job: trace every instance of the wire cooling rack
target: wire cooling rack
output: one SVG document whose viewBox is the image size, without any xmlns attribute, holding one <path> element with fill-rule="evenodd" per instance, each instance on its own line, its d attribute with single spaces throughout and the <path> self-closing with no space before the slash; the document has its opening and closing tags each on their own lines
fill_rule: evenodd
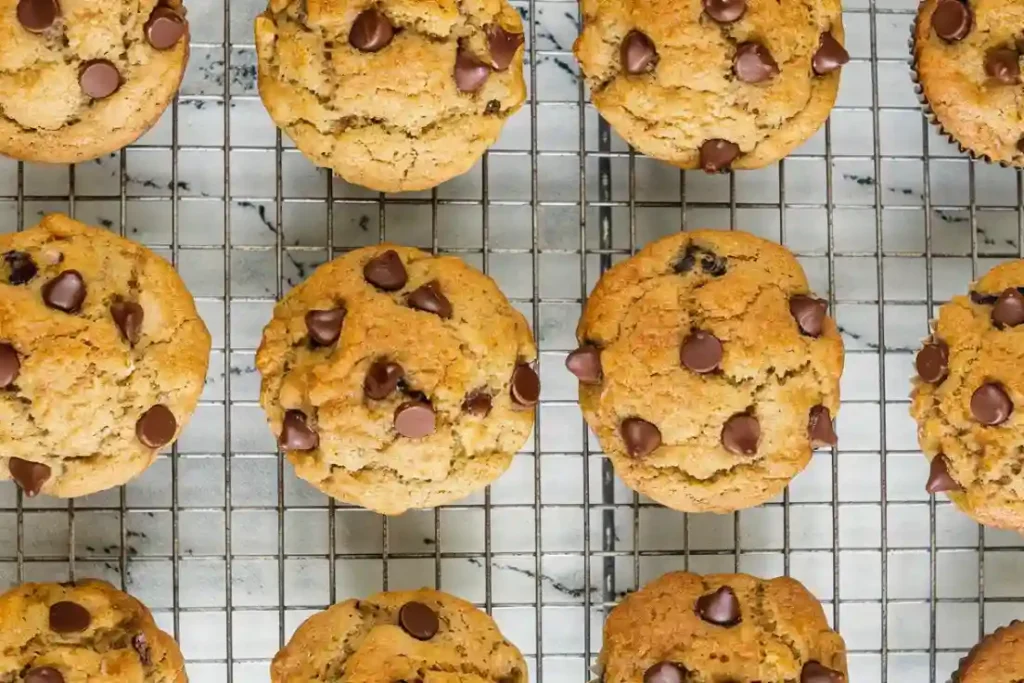
<svg viewBox="0 0 1024 683">
<path fill-rule="evenodd" d="M 379 590 L 434 585 L 480 603 L 527 656 L 534 681 L 585 681 L 600 644 L 603 615 L 625 592 L 672 568 L 793 575 L 813 590 L 848 643 L 852 681 L 942 682 L 980 635 L 1020 615 L 1024 545 L 1017 535 L 982 529 L 922 490 L 927 472 L 906 407 L 914 350 L 927 331 L 929 312 L 999 260 L 1021 257 L 1024 196 L 1019 172 L 969 162 L 925 124 L 905 64 L 913 0 L 849 0 L 844 17 L 852 60 L 844 69 L 840 98 L 829 125 L 785 162 L 760 171 L 713 177 L 683 172 L 632 154 L 589 107 L 570 49 L 579 21 L 576 3 L 541 0 L 515 3 L 527 21 L 530 103 L 510 122 L 498 146 L 468 174 L 431 192 L 386 197 L 346 185 L 310 165 L 276 131 L 256 96 L 252 22 L 263 0 L 189 0 L 193 55 L 180 97 L 151 133 L 124 152 L 70 168 L 0 163 L 0 231 L 34 224 L 45 211 L 62 210 L 145 243 L 173 261 L 191 287 L 215 341 L 203 403 L 173 452 L 125 488 L 73 501 L 23 498 L 10 484 L 0 487 L 0 584 L 98 575 L 135 593 L 181 642 L 192 681 L 267 681 L 269 660 L 302 619 L 334 601 Z M 583 299 L 601 272 L 648 241 L 684 227 L 737 227 L 780 241 L 798 254 L 818 292 L 826 293 L 848 348 L 837 452 L 819 451 L 782 498 L 761 507 L 726 516 L 681 515 L 637 498 L 615 479 L 578 412 L 575 380 L 562 368 Z M 461 256 L 492 275 L 531 322 L 540 342 L 543 391 L 535 437 L 490 490 L 452 506 L 389 519 L 331 502 L 294 477 L 278 453 L 259 406 L 254 352 L 275 300 L 334 253 L 385 239 Z"/>
</svg>

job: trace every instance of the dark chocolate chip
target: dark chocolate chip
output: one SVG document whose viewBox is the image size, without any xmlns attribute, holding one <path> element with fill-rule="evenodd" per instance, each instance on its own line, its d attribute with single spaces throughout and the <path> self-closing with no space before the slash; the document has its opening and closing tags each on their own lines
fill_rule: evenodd
<svg viewBox="0 0 1024 683">
<path fill-rule="evenodd" d="M 110 313 L 124 340 L 131 345 L 135 345 L 139 339 L 144 316 L 144 309 L 136 302 L 117 300 L 110 305 Z"/>
<path fill-rule="evenodd" d="M 701 0 L 705 13 L 714 20 L 720 23 L 730 23 L 739 19 L 745 12 L 747 8 L 747 4 L 746 0 Z"/>
<path fill-rule="evenodd" d="M 824 405 L 818 405 L 811 408 L 809 412 L 808 427 L 808 434 L 812 447 L 833 446 L 837 445 L 837 436 L 834 430 L 830 412 Z"/>
<path fill-rule="evenodd" d="M 121 84 L 121 76 L 116 66 L 108 60 L 98 59 L 87 62 L 82 66 L 79 76 L 80 87 L 85 94 L 94 99 L 100 99 L 105 98 L 117 91 Z"/>
<path fill-rule="evenodd" d="M 174 415 L 170 409 L 164 405 L 158 404 L 148 409 L 139 419 L 136 424 L 136 433 L 139 440 L 149 448 L 160 448 L 172 441 L 177 430 L 177 423 Z"/>
<path fill-rule="evenodd" d="M 673 266 L 675 272 L 681 274 L 691 272 L 699 258 L 703 273 L 716 277 L 724 275 L 727 270 L 727 264 L 726 259 L 693 244 L 688 244 L 684 254 Z"/>
<path fill-rule="evenodd" d="M 1008 419 L 1013 410 L 1013 404 L 1003 387 L 996 383 L 988 383 L 981 386 L 973 393 L 970 403 L 971 412 L 975 419 L 983 424 L 991 426 L 999 425 Z"/>
<path fill-rule="evenodd" d="M 364 277 L 368 282 L 376 287 L 385 291 L 396 291 L 402 289 L 407 281 L 407 273 L 403 263 L 396 251 L 388 250 L 367 261 L 363 269 Z"/>
<path fill-rule="evenodd" d="M 585 344 L 568 354 L 565 362 L 566 368 L 584 384 L 599 384 L 602 378 L 601 351 L 596 346 L 589 344 Z"/>
<path fill-rule="evenodd" d="M 394 36 L 394 27 L 385 15 L 377 9 L 370 8 L 360 13 L 354 21 L 349 33 L 349 44 L 359 51 L 372 53 L 381 50 L 391 42 Z"/>
<path fill-rule="evenodd" d="M 843 683 L 846 677 L 840 672 L 825 667 L 816 661 L 808 661 L 802 668 L 801 672 L 800 683 Z"/>
<path fill-rule="evenodd" d="M 439 281 L 433 280 L 419 287 L 408 294 L 406 303 L 412 308 L 437 315 L 443 319 L 449 319 L 452 315 L 452 305 L 442 291 Z"/>
<path fill-rule="evenodd" d="M 1015 49 L 1003 47 L 988 49 L 984 61 L 984 69 L 987 76 L 997 83 L 1008 85 L 1014 85 L 1020 83 L 1020 76 L 1019 55 Z"/>
<path fill-rule="evenodd" d="M 20 361 L 17 353 L 13 346 L 8 344 L 0 343 L 0 389 L 5 389 L 11 386 L 16 380 L 20 372 Z"/>
<path fill-rule="evenodd" d="M 424 401 L 410 401 L 402 404 L 395 410 L 394 419 L 394 428 L 402 436 L 409 438 L 422 438 L 435 432 L 435 414 L 430 404 Z"/>
<path fill-rule="evenodd" d="M 949 491 L 961 491 L 962 488 L 951 475 L 949 471 L 949 462 L 945 455 L 939 453 L 931 460 L 929 476 L 925 488 L 926 492 L 930 494 Z"/>
<path fill-rule="evenodd" d="M 948 346 L 940 340 L 928 341 L 916 355 L 915 365 L 918 375 L 923 381 L 934 384 L 941 382 L 948 375 Z"/>
<path fill-rule="evenodd" d="M 704 252 L 701 257 L 701 263 L 702 269 L 705 273 L 714 277 L 718 277 L 725 274 L 727 269 L 726 262 L 726 258 L 717 256 L 709 252 Z"/>
<path fill-rule="evenodd" d="M 383 359 L 378 359 L 370 366 L 364 379 L 364 393 L 369 399 L 380 400 L 385 399 L 393 392 L 404 375 L 404 370 L 399 364 Z"/>
<path fill-rule="evenodd" d="M 35 497 L 41 491 L 42 487 L 51 475 L 51 468 L 44 464 L 24 460 L 20 458 L 11 457 L 8 462 L 8 468 L 12 478 L 29 498 Z"/>
<path fill-rule="evenodd" d="M 814 337 L 819 336 L 822 331 L 828 303 L 823 300 L 804 295 L 794 295 L 790 300 L 789 305 L 790 311 L 802 333 Z"/>
<path fill-rule="evenodd" d="M 981 305 L 989 305 L 994 304 L 999 297 L 995 295 L 990 295 L 973 291 L 970 294 L 970 298 L 973 303 Z"/>
<path fill-rule="evenodd" d="M 733 70 L 739 80 L 746 83 L 760 83 L 770 79 L 779 73 L 779 67 L 766 46 L 756 42 L 744 42 L 737 47 L 733 63 Z"/>
<path fill-rule="evenodd" d="M 650 71 L 656 63 L 658 55 L 653 41 L 644 33 L 638 30 L 631 30 L 625 37 L 620 46 L 620 56 L 622 67 L 627 73 L 636 75 Z"/>
<path fill-rule="evenodd" d="M 687 679 L 685 668 L 671 662 L 664 661 L 653 665 L 646 670 L 643 677 L 643 683 L 684 683 Z"/>
<path fill-rule="evenodd" d="M 510 385 L 510 393 L 513 400 L 517 405 L 524 407 L 532 407 L 538 403 L 540 394 L 540 381 L 537 373 L 529 364 L 521 363 L 516 366 L 513 372 Z"/>
<path fill-rule="evenodd" d="M 999 327 L 1014 327 L 1024 322 L 1024 296 L 1015 287 L 1004 290 L 995 303 L 992 310 L 991 317 L 994 324 Z"/>
<path fill-rule="evenodd" d="M 743 413 L 734 415 L 727 420 L 721 432 L 721 441 L 726 450 L 738 455 L 751 455 L 756 453 L 760 434 L 760 428 L 758 420 L 749 414 Z"/>
<path fill-rule="evenodd" d="M 42 286 L 41 292 L 43 300 L 49 307 L 69 313 L 77 313 L 85 300 L 87 291 L 85 283 L 80 273 L 75 270 L 66 270 Z"/>
<path fill-rule="evenodd" d="M 490 66 L 481 61 L 468 51 L 460 48 L 457 53 L 453 73 L 456 85 L 460 92 L 469 93 L 475 92 L 482 88 L 491 73 Z"/>
<path fill-rule="evenodd" d="M 818 48 L 812 58 L 812 70 L 817 75 L 824 75 L 834 71 L 849 62 L 849 55 L 846 49 L 834 38 L 830 32 L 825 32 L 820 35 Z"/>
<path fill-rule="evenodd" d="M 315 449 L 319 446 L 319 435 L 307 424 L 307 419 L 304 413 L 298 410 L 287 410 L 283 419 L 282 430 L 278 439 L 280 447 L 284 450 L 307 451 Z"/>
<path fill-rule="evenodd" d="M 931 24 L 937 36 L 946 42 L 957 42 L 967 36 L 971 29 L 972 23 L 972 16 L 970 10 L 965 3 L 958 0 L 940 0 L 934 10 L 931 17 Z"/>
<path fill-rule="evenodd" d="M 23 679 L 24 683 L 64 683 L 64 678 L 60 671 L 51 667 L 35 667 L 26 672 Z"/>
<path fill-rule="evenodd" d="M 149 666 L 151 663 L 151 651 L 145 634 L 140 632 L 132 637 L 132 646 L 138 655 L 143 666 Z"/>
<path fill-rule="evenodd" d="M 37 33 L 43 32 L 54 24 L 60 13 L 60 9 L 57 0 L 19 0 L 17 7 L 17 17 L 19 22 L 26 30 Z"/>
<path fill-rule="evenodd" d="M 400 609 L 398 618 L 401 628 L 414 638 L 424 641 L 429 640 L 436 635 L 439 629 L 439 620 L 435 611 L 428 606 L 419 602 L 411 601 L 404 604 Z"/>
<path fill-rule="evenodd" d="M 524 33 L 511 33 L 498 24 L 492 24 L 487 27 L 487 36 L 492 66 L 495 70 L 502 71 L 508 69 L 519 47 L 524 44 Z"/>
<path fill-rule="evenodd" d="M 4 257 L 9 269 L 8 282 L 12 285 L 22 285 L 26 284 L 34 278 L 38 271 L 38 269 L 30 254 L 26 252 L 11 251 L 6 253 Z"/>
<path fill-rule="evenodd" d="M 680 360 L 683 366 L 696 373 L 703 374 L 711 372 L 719 368 L 723 355 L 723 348 L 721 343 L 712 333 L 701 330 L 697 330 L 689 335 L 682 345 L 680 352 Z"/>
<path fill-rule="evenodd" d="M 341 306 L 332 309 L 316 310 L 311 310 L 306 313 L 304 320 L 310 340 L 315 344 L 321 346 L 329 346 L 335 343 L 339 338 L 346 313 L 346 309 Z"/>
<path fill-rule="evenodd" d="M 488 415 L 492 407 L 492 397 L 484 390 L 476 390 L 468 395 L 464 400 L 462 406 L 462 410 L 472 415 L 479 417 L 484 417 Z"/>
<path fill-rule="evenodd" d="M 628 454 L 634 457 L 644 457 L 658 448 L 662 442 L 661 432 L 655 425 L 640 418 L 632 417 L 624 420 L 620 426 L 620 434 L 625 444 Z"/>
<path fill-rule="evenodd" d="M 727 170 L 735 159 L 739 156 L 740 150 L 737 144 L 723 139 L 713 139 L 703 142 L 699 150 L 699 167 L 707 173 L 716 173 Z"/>
<path fill-rule="evenodd" d="M 69 601 L 61 601 L 49 606 L 49 629 L 57 633 L 63 633 L 80 632 L 86 630 L 91 622 L 91 616 L 88 610 L 77 603 Z"/>
<path fill-rule="evenodd" d="M 722 586 L 713 592 L 702 596 L 696 601 L 696 612 L 705 621 L 719 626 L 730 627 L 740 623 L 742 616 L 739 602 L 734 590 L 727 586 Z"/>
<path fill-rule="evenodd" d="M 501 109 L 501 103 L 498 99 L 493 99 L 488 101 L 484 113 L 487 115 L 493 115 L 499 113 Z"/>
<path fill-rule="evenodd" d="M 173 48 L 186 33 L 186 23 L 183 17 L 173 9 L 165 5 L 158 5 L 152 12 L 144 27 L 147 40 L 152 47 L 158 50 L 167 50 Z"/>
</svg>

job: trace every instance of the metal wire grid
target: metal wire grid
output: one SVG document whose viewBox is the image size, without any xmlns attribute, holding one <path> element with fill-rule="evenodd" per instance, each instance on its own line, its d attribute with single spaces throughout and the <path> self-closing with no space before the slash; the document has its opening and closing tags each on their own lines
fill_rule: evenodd
<svg viewBox="0 0 1024 683">
<path fill-rule="evenodd" d="M 503 609 L 532 609 L 533 642 L 516 641 L 529 657 L 534 680 L 585 680 L 598 647 L 600 620 L 626 589 L 638 587 L 652 570 L 643 561 L 669 566 L 742 570 L 761 555 L 781 553 L 782 572 L 792 573 L 791 518 L 807 503 L 791 501 L 790 491 L 766 509 L 781 511 L 782 547 L 747 548 L 740 540 L 744 511 L 731 516 L 732 548 L 691 548 L 693 530 L 713 522 L 706 516 L 680 516 L 682 548 L 642 549 L 641 519 L 656 506 L 633 495 L 623 502 L 608 464 L 600 460 L 597 443 L 583 429 L 579 452 L 582 503 L 549 502 L 542 486 L 542 464 L 557 453 L 542 436 L 552 408 L 572 408 L 572 400 L 545 397 L 538 409 L 537 435 L 525 457 L 532 467 L 533 503 L 493 503 L 490 488 L 479 502 L 432 511 L 433 545 L 420 552 L 391 549 L 394 520 L 380 520 L 380 552 L 345 552 L 336 541 L 346 510 L 327 501 L 327 554 L 287 552 L 286 513 L 324 510 L 321 506 L 285 505 L 293 479 L 278 454 L 241 452 L 233 446 L 233 412 L 256 405 L 233 394 L 233 357 L 255 349 L 232 339 L 239 304 L 265 304 L 272 298 L 232 294 L 235 254 L 272 251 L 276 266 L 276 298 L 282 296 L 288 255 L 320 249 L 285 244 L 282 226 L 288 203 L 324 203 L 326 255 L 351 246 L 336 243 L 335 207 L 360 204 L 377 210 L 379 239 L 387 237 L 388 208 L 405 205 L 430 207 L 430 249 L 476 257 L 486 273 L 495 257 L 524 254 L 531 260 L 530 296 L 514 300 L 531 311 L 534 330 L 541 330 L 543 306 L 580 306 L 597 274 L 639 247 L 637 213 L 647 208 L 676 209 L 684 227 L 700 209 L 726 209 L 732 226 L 744 209 L 777 210 L 780 241 L 790 245 L 787 222 L 793 209 L 825 210 L 827 237 L 825 250 L 795 250 L 805 259 L 824 259 L 830 306 L 843 326 L 843 306 L 877 306 L 877 348 L 850 349 L 848 357 L 877 355 L 878 400 L 845 399 L 846 411 L 857 405 L 878 411 L 879 496 L 862 505 L 880 511 L 878 543 L 853 547 L 879 554 L 881 577 L 878 598 L 844 597 L 840 571 L 844 550 L 840 507 L 859 511 L 857 503 L 841 503 L 839 453 L 817 453 L 830 466 L 831 545 L 802 551 L 831 567 L 830 620 L 842 631 L 856 624 L 864 608 L 877 609 L 878 646 L 850 646 L 854 681 L 900 679 L 942 681 L 967 644 L 947 645 L 937 639 L 941 605 L 976 605 L 978 637 L 998 624 L 1000 615 L 986 614 L 985 555 L 1022 550 L 1019 541 L 986 547 L 986 534 L 978 533 L 976 545 L 944 546 L 942 550 L 977 552 L 977 596 L 937 599 L 938 513 L 949 507 L 943 500 L 889 497 L 889 458 L 916 457 L 913 449 L 888 448 L 887 421 L 905 407 L 905 391 L 891 391 L 889 370 L 909 367 L 909 349 L 886 347 L 887 305 L 922 304 L 933 311 L 934 257 L 969 256 L 971 276 L 986 269 L 982 259 L 1019 257 L 1024 243 L 1024 190 L 1020 173 L 1015 173 L 1015 206 L 986 206 L 976 202 L 976 164 L 967 164 L 970 203 L 965 207 L 933 200 L 929 126 L 921 119 L 922 155 L 882 154 L 881 113 L 916 108 L 881 105 L 879 87 L 872 87 L 870 106 L 841 106 L 835 111 L 868 114 L 872 129 L 871 154 L 834 155 L 832 126 L 825 126 L 823 152 L 803 156 L 824 161 L 825 202 L 787 201 L 787 162 L 778 165 L 778 201 L 744 201 L 734 176 L 728 176 L 728 201 L 702 201 L 699 177 L 678 173 L 679 201 L 638 200 L 636 155 L 618 150 L 608 125 L 595 119 L 578 78 L 575 99 L 538 101 L 538 63 L 547 58 L 572 60 L 569 50 L 538 48 L 538 23 L 528 21 L 529 92 L 529 149 L 492 151 L 481 163 L 480 198 L 451 200 L 434 191 L 427 197 L 339 197 L 334 181 L 324 172 L 325 198 L 312 200 L 285 196 L 283 161 L 289 150 L 278 132 L 275 145 L 275 196 L 252 196 L 247 187 L 232 186 L 232 152 L 263 148 L 232 137 L 232 103 L 254 98 L 233 92 L 231 74 L 252 44 L 231 34 L 252 3 L 204 1 L 223 13 L 223 39 L 192 44 L 194 49 L 220 50 L 223 60 L 223 92 L 202 97 L 223 104 L 223 144 L 215 147 L 179 145 L 179 102 L 170 109 L 171 144 L 134 147 L 170 151 L 170 242 L 149 245 L 166 250 L 175 265 L 182 264 L 179 209 L 192 198 L 183 195 L 179 181 L 179 152 L 212 150 L 223 152 L 223 245 L 189 246 L 186 257 L 204 250 L 223 250 L 224 296 L 197 296 L 212 328 L 222 328 L 223 400 L 204 399 L 203 405 L 223 412 L 223 452 L 173 452 L 169 458 L 170 505 L 130 504 L 126 487 L 101 504 L 89 504 L 88 513 L 109 513 L 119 541 L 115 550 L 81 549 L 75 520 L 85 508 L 74 500 L 66 503 L 66 553 L 34 553 L 27 543 L 26 519 L 47 510 L 57 503 L 24 500 L 19 490 L 0 513 L 15 524 L 16 550 L 1 559 L 15 568 L 10 583 L 42 577 L 74 577 L 106 568 L 126 590 L 138 589 L 130 570 L 145 563 L 170 564 L 172 604 L 156 614 L 184 645 L 192 680 L 267 680 L 266 665 L 274 647 L 253 658 L 233 646 L 255 613 L 276 613 L 276 643 L 281 646 L 299 620 L 326 603 L 294 604 L 286 599 L 286 562 L 326 559 L 329 603 L 349 596 L 339 592 L 338 562 L 353 560 L 379 562 L 380 588 L 390 588 L 396 560 L 432 560 L 433 575 L 420 582 L 446 588 L 441 572 L 448 559 L 482 562 L 484 577 L 483 607 L 501 619 Z M 928 508 L 928 596 L 919 598 L 889 598 L 889 564 L 901 551 L 889 548 L 889 505 L 920 504 Z M 886 201 L 882 167 L 885 161 L 922 162 L 924 250 L 890 250 L 883 243 L 883 210 L 901 210 Z M 874 249 L 837 249 L 836 211 L 848 207 L 834 200 L 834 172 L 842 158 L 867 164 L 873 173 L 873 205 L 851 205 L 874 213 Z M 880 68 L 901 63 L 902 57 L 880 55 L 878 23 L 891 20 L 909 25 L 912 6 L 884 7 L 877 1 L 847 10 L 847 25 L 855 60 L 848 69 L 878 85 Z M 120 193 L 115 197 L 76 194 L 76 166 L 67 169 L 68 195 L 26 195 L 26 166 L 17 164 L 17 195 L 2 198 L 15 204 L 18 227 L 36 222 L 25 203 L 62 204 L 73 214 L 87 201 L 116 199 L 120 211 L 116 228 L 125 233 L 130 201 L 168 201 L 129 192 L 127 151 L 117 157 Z M 566 604 L 546 598 L 545 560 L 579 557 L 583 589 L 573 594 L 583 614 L 578 648 L 551 648 L 546 636 L 565 627 L 547 608 Z M 193 459 L 223 459 L 223 502 L 213 506 L 183 506 L 179 500 L 180 468 Z M 223 560 L 223 607 L 194 607 L 182 604 L 182 565 L 204 559 Z M 276 462 L 276 501 L 263 505 L 239 504 L 232 499 L 233 463 L 248 459 Z M 276 562 L 276 606 L 237 606 L 233 594 L 242 562 L 253 558 Z M 232 244 L 232 212 L 239 202 L 273 202 L 276 225 L 273 245 Z M 925 258 L 925 300 L 886 300 L 884 257 Z M 232 546 L 238 512 L 276 513 L 276 552 L 252 555 Z M 544 201 L 539 184 L 539 163 L 550 156 L 578 159 L 579 195 L 574 201 Z M 182 512 L 206 512 L 223 515 L 223 552 L 182 553 Z M 445 227 L 438 224 L 440 206 L 480 207 L 481 248 L 442 248 Z M 529 200 L 493 199 L 488 165 L 502 156 L 529 159 Z M 538 149 L 538 112 L 547 107 L 578 116 L 579 140 L 575 151 Z M 542 297 L 541 259 L 549 255 L 577 256 L 580 264 L 578 297 Z M 130 514 L 170 514 L 171 553 L 135 553 L 131 545 Z M 494 551 L 492 516 L 505 511 L 533 515 L 533 550 Z M 526 249 L 492 246 L 492 209 L 528 207 L 531 246 Z M 1013 212 L 1018 226 L 1012 253 L 979 253 L 979 212 Z M 933 250 L 934 212 L 965 209 L 970 227 L 970 254 Z M 574 248 L 543 248 L 540 213 L 545 207 L 578 209 L 579 244 Z M 837 260 L 841 257 L 873 260 L 877 298 L 844 297 L 837 294 Z M 482 511 L 482 545 L 469 551 L 443 549 L 445 512 Z M 544 514 L 557 509 L 582 515 L 582 550 L 545 550 Z M 926 605 L 929 625 L 927 646 L 896 647 L 888 640 L 892 618 L 904 619 L 902 607 Z M 524 560 L 533 593 L 513 601 L 494 600 L 494 564 L 506 560 Z M 223 615 L 223 656 L 194 655 L 188 635 L 195 614 Z M 545 346 L 542 339 L 541 371 L 546 379 L 558 371 L 569 346 Z M 575 4 L 531 0 L 519 6 L 530 18 L 546 7 L 575 14 Z M 616 198 L 615 169 L 625 164 L 628 195 Z M 858 35 L 857 28 L 867 28 L 867 53 L 857 53 Z M 1015 607 L 1022 595 L 1000 591 L 999 601 Z M 840 437 L 858 429 L 840 414 Z M 596 160 L 597 199 L 589 193 L 595 169 Z M 587 242 L 597 223 L 598 246 Z M 632 532 L 624 543 L 619 537 L 624 526 Z M 597 128 L 597 150 L 587 141 Z"/>
</svg>

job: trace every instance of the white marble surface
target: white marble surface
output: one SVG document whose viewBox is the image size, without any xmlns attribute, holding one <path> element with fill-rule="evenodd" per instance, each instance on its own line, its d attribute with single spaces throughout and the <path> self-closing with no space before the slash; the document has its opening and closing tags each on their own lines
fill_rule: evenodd
<svg viewBox="0 0 1024 683">
<path fill-rule="evenodd" d="M 49 499 L 26 501 L 21 512 L 12 486 L 0 486 L 0 583 L 98 574 L 125 586 L 153 607 L 161 623 L 180 637 L 193 681 L 267 681 L 267 662 L 303 617 L 333 600 L 381 589 L 434 584 L 490 607 L 504 630 L 529 657 L 535 680 L 585 682 L 588 661 L 599 649 L 603 609 L 624 592 L 671 568 L 794 575 L 817 594 L 848 640 L 853 681 L 941 682 L 978 635 L 1020 615 L 1022 543 L 1016 535 L 981 530 L 940 499 L 933 507 L 922 489 L 926 473 L 906 406 L 913 350 L 927 329 L 928 307 L 964 290 L 973 276 L 1022 250 L 1021 177 L 1014 171 L 970 163 L 922 122 L 906 64 L 906 43 L 914 5 L 908 0 L 847 2 L 846 26 L 851 54 L 831 124 L 782 165 L 729 177 L 682 173 L 654 161 L 621 153 L 628 149 L 613 135 L 609 174 L 612 259 L 679 227 L 738 227 L 782 242 L 799 254 L 818 292 L 830 294 L 848 348 L 837 458 L 822 450 L 780 501 L 732 516 L 682 515 L 639 501 L 618 482 L 602 488 L 602 461 L 575 405 L 575 381 L 563 369 L 583 295 L 600 274 L 599 143 L 596 114 L 585 106 L 570 48 L 579 24 L 576 3 L 541 0 L 517 6 L 535 25 L 533 104 L 514 117 L 488 163 L 430 193 L 384 197 L 329 179 L 285 143 L 278 152 L 275 130 L 256 96 L 251 24 L 262 0 L 189 0 L 194 54 L 176 110 L 126 152 L 74 167 L 41 167 L 0 160 L 0 232 L 33 224 L 45 211 L 64 210 L 145 243 L 174 260 L 196 297 L 216 342 L 204 402 L 176 450 L 124 489 L 66 503 Z M 390 519 L 346 507 L 332 511 L 327 501 L 281 465 L 258 405 L 253 353 L 275 298 L 329 257 L 328 251 L 372 243 L 382 238 L 457 252 L 492 275 L 534 324 L 540 340 L 543 391 L 537 436 L 490 492 L 489 515 L 481 493 L 454 507 Z M 224 34 L 230 34 L 230 70 L 225 70 Z M 531 141 L 531 112 L 537 116 L 537 138 Z"/>
</svg>

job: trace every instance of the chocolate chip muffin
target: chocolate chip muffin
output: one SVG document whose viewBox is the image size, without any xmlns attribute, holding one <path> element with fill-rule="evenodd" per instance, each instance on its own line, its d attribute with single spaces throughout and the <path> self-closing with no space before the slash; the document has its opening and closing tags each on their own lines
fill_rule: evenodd
<svg viewBox="0 0 1024 683">
<path fill-rule="evenodd" d="M 519 649 L 503 637 L 491 617 L 464 600 L 439 591 L 424 588 L 416 591 L 381 592 L 363 600 L 347 600 L 309 618 L 299 627 L 289 642 L 275 657 L 271 666 L 271 680 L 275 683 L 304 683 L 317 680 L 375 681 L 471 681 L 475 683 L 528 683 L 528 670 Z"/>
<path fill-rule="evenodd" d="M 843 344 L 833 321 L 826 314 L 826 303 L 812 296 L 800 265 L 787 249 L 744 232 L 694 231 L 662 238 L 603 274 L 588 300 L 576 333 L 581 346 L 567 357 L 567 367 L 579 378 L 581 409 L 619 476 L 635 490 L 680 511 L 724 512 L 755 506 L 780 493 L 807 464 L 815 446 L 836 444 L 832 421 L 839 406 L 839 380 L 843 365 Z"/>
<path fill-rule="evenodd" d="M 13 479 L 29 497 L 41 492 L 60 497 L 82 496 L 123 484 L 149 467 L 160 449 L 174 441 L 194 410 L 204 385 L 211 340 L 188 291 L 171 265 L 148 249 L 101 229 L 84 225 L 55 213 L 25 232 L 0 235 L 0 479 Z"/>
<path fill-rule="evenodd" d="M 24 584 L 0 595 L 0 680 L 30 683 L 59 683 L 88 680 L 98 683 L 113 681 L 147 683 L 187 683 L 182 656 L 174 639 L 157 627 L 149 610 L 136 599 L 99 580 L 83 580 L 66 584 Z"/>
<path fill-rule="evenodd" d="M 260 94 L 273 120 L 294 140 L 299 149 L 317 165 L 328 167 L 347 181 L 379 191 L 394 192 L 428 189 L 469 170 L 499 135 L 506 119 L 519 109 L 526 96 L 522 68 L 524 33 L 517 12 L 504 0 L 418 2 L 353 0 L 272 0 L 266 12 L 256 20 Z"/>
<path fill-rule="evenodd" d="M 708 172 L 760 168 L 780 159 L 813 135 L 827 118 L 837 95 L 840 67 L 846 63 L 840 0 L 582 0 L 583 28 L 574 48 L 596 107 L 622 137 L 640 152 L 686 169 L 701 168 Z"/>
<path fill-rule="evenodd" d="M 1020 646 L 1024 638 L 1024 622 L 1014 621 L 1008 625 L 998 628 L 975 646 L 960 662 L 958 668 L 950 677 L 951 683 L 1012 683 L 1024 679 L 1024 649 Z"/>
<path fill-rule="evenodd" d="M 538 354 L 525 318 L 511 306 L 492 280 L 455 257 L 435 257 L 415 249 L 383 244 L 353 251 L 325 265 L 278 303 L 255 360 L 263 379 L 261 401 L 280 444 L 301 477 L 333 497 L 386 514 L 398 514 L 410 508 L 427 508 L 454 501 L 488 484 L 506 470 L 531 431 L 541 386 L 533 364 Z"/>
<path fill-rule="evenodd" d="M 926 0 L 920 4 L 911 41 L 914 74 L 922 102 L 931 119 L 949 139 L 974 156 L 1012 166 L 1024 167 L 1024 103 L 1020 66 L 1021 53 L 1024 49 L 1024 0 Z"/>
<path fill-rule="evenodd" d="M 840 635 L 830 629 L 820 604 L 800 583 L 787 577 L 764 580 L 744 574 L 699 575 L 685 572 L 668 573 L 630 595 L 611 611 L 604 627 L 604 643 L 599 658 L 604 683 L 684 683 L 690 681 L 781 681 L 805 683 L 845 683 L 847 674 L 845 645 Z"/>
<path fill-rule="evenodd" d="M 961 510 L 982 524 L 1024 532 L 1024 484 L 1021 479 L 1020 449 L 1024 446 L 1024 410 L 1014 408 L 1024 405 L 1024 295 L 1024 260 L 998 265 L 973 285 L 970 294 L 958 296 L 941 307 L 931 335 L 917 355 L 911 412 L 918 425 L 918 438 L 922 451 L 932 464 L 926 488 L 930 493 L 945 492 Z"/>
<path fill-rule="evenodd" d="M 114 0 L 107 2 L 63 2 L 56 0 L 0 0 L 0 112 L 0 153 L 26 161 L 70 164 L 102 156 L 130 144 L 156 123 L 178 90 L 189 57 L 188 28 L 181 0 Z"/>
</svg>

